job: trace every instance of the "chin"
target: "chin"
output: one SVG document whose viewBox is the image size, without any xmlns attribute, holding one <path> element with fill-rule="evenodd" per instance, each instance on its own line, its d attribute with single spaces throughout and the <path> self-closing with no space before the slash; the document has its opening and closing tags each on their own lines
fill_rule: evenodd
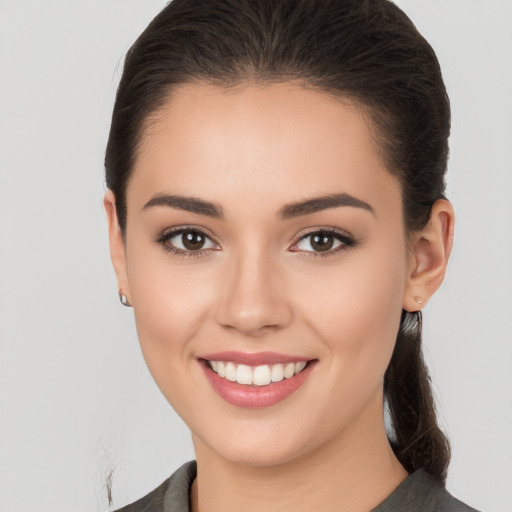
<svg viewBox="0 0 512 512">
<path fill-rule="evenodd" d="M 268 426 L 257 429 L 244 428 L 240 425 L 232 435 L 225 435 L 230 429 L 223 429 L 223 435 L 212 437 L 213 432 L 209 432 L 207 438 L 198 441 L 196 436 L 193 436 L 196 453 L 202 451 L 201 446 L 206 445 L 209 452 L 213 453 L 231 463 L 256 467 L 271 467 L 288 463 L 300 457 L 306 452 L 304 440 L 297 428 L 273 429 Z"/>
<path fill-rule="evenodd" d="M 296 452 L 289 450 L 284 450 L 280 447 L 249 447 L 245 446 L 239 448 L 235 447 L 231 447 L 226 450 L 216 452 L 222 454 L 226 460 L 235 464 L 256 467 L 269 467 L 278 466 L 289 462 L 299 457 Z"/>
</svg>

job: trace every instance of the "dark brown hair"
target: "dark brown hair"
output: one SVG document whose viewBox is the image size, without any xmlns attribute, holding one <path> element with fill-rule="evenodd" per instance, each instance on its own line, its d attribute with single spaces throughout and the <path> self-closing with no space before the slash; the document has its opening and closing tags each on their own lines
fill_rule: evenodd
<svg viewBox="0 0 512 512">
<path fill-rule="evenodd" d="M 450 122 L 450 108 L 438 61 L 432 48 L 398 7 L 387 0 L 173 0 L 153 20 L 129 50 L 116 98 L 105 160 L 107 186 L 114 192 L 119 223 L 124 233 L 127 220 L 125 195 L 146 121 L 171 97 L 173 88 L 182 84 L 200 81 L 231 88 L 249 81 L 264 83 L 290 81 L 354 101 L 370 116 L 387 169 L 401 182 L 405 228 L 418 230 L 428 223 L 433 203 L 444 196 Z M 399 460 L 409 472 L 422 468 L 441 481 L 445 482 L 450 453 L 448 441 L 438 426 L 428 373 L 423 360 L 421 344 L 421 314 L 404 312 L 393 355 L 385 376 L 384 394 L 392 422 L 391 444 Z"/>
</svg>

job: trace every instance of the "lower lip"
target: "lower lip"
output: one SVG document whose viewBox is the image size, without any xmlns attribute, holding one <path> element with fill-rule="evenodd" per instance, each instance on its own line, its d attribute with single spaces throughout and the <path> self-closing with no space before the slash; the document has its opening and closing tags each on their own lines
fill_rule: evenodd
<svg viewBox="0 0 512 512">
<path fill-rule="evenodd" d="M 250 408 L 256 408 L 267 407 L 279 403 L 297 391 L 307 379 L 316 363 L 316 361 L 310 361 L 302 371 L 290 378 L 263 386 L 245 385 L 230 381 L 220 376 L 212 370 L 206 361 L 202 360 L 201 365 L 207 379 L 215 391 L 225 400 L 231 404 L 236 406 Z"/>
</svg>

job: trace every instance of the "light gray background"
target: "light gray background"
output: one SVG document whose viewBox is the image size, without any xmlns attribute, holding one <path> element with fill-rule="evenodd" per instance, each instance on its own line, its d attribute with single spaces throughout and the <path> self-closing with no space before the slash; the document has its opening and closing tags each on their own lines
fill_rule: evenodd
<svg viewBox="0 0 512 512">
<path fill-rule="evenodd" d="M 107 248 L 107 234 L 101 202 L 104 189 L 102 162 L 115 90 L 120 75 L 121 59 L 133 40 L 166 2 L 159 0 L 56 0 L 52 1 L 0 0 L 0 512 L 106 511 L 105 477 L 113 469 L 115 506 L 132 501 L 156 486 L 193 453 L 187 429 L 161 396 L 144 365 L 137 342 L 132 312 L 120 306 Z M 447 487 L 453 494 L 483 511 L 512 511 L 512 6 L 509 0 L 403 0 L 399 3 L 435 48 L 442 65 L 453 108 L 453 131 L 449 169 L 449 194 L 457 213 L 455 246 L 447 280 L 425 312 L 425 343 L 442 419 L 452 441 L 454 455 Z"/>
</svg>

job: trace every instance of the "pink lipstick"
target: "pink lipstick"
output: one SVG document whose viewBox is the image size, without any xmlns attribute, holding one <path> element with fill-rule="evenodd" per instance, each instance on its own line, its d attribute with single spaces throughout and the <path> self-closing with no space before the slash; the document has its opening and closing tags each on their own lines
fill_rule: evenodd
<svg viewBox="0 0 512 512">
<path fill-rule="evenodd" d="M 229 403 L 241 407 L 253 408 L 270 406 L 282 401 L 299 389 L 308 378 L 317 361 L 303 357 L 280 354 L 272 352 L 249 353 L 229 351 L 207 354 L 199 358 L 202 369 L 208 381 L 216 392 Z"/>
</svg>

